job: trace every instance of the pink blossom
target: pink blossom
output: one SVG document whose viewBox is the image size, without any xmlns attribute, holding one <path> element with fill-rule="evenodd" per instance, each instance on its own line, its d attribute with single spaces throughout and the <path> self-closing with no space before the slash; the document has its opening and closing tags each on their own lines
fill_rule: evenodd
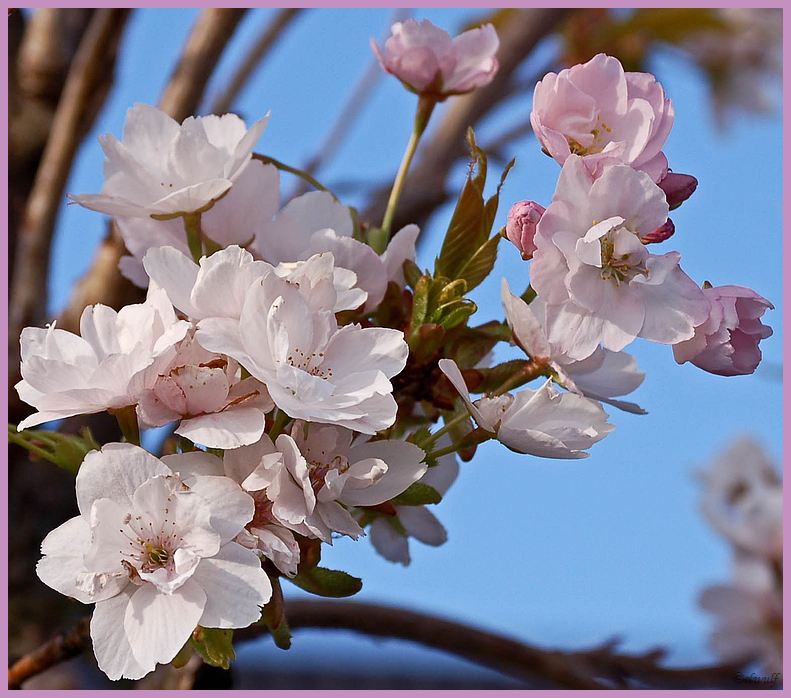
<svg viewBox="0 0 791 698">
<path fill-rule="evenodd" d="M 668 207 L 663 193 L 646 174 L 626 166 L 611 166 L 595 181 L 580 156 L 572 155 L 565 161 L 553 200 L 540 221 L 535 239 L 537 247 L 532 263 L 531 284 L 546 304 L 548 340 L 571 359 L 582 360 L 591 355 L 599 344 L 612 351 L 620 351 L 638 336 L 658 343 L 673 344 L 693 338 L 696 327 L 705 321 L 708 314 L 708 303 L 701 289 L 679 268 L 680 256 L 676 251 L 660 255 L 650 254 L 640 239 L 641 231 L 653 231 L 667 220 Z"/>
<path fill-rule="evenodd" d="M 531 120 L 534 131 L 547 153 L 562 165 L 571 154 L 581 155 L 592 176 L 599 176 L 606 167 L 613 164 L 627 164 L 647 173 L 656 183 L 666 176 L 667 160 L 661 149 L 673 124 L 674 110 L 662 87 L 650 73 L 625 72 L 618 59 L 599 53 L 589 61 L 555 73 L 550 72 L 536 85 Z"/>
<path fill-rule="evenodd" d="M 466 93 L 490 83 L 499 67 L 496 55 L 500 42 L 493 26 L 489 24 L 467 31 L 454 38 L 427 20 L 417 21 L 410 19 L 392 24 L 391 33 L 382 50 L 372 39 L 372 47 L 383 68 L 395 76 L 410 90 L 419 94 L 429 94 L 441 100 L 451 95 Z"/>
<path fill-rule="evenodd" d="M 694 338 L 675 344 L 673 348 L 675 358 L 678 363 L 689 361 L 700 368 L 714 374 L 727 376 L 753 374 L 761 360 L 760 341 L 772 335 L 772 329 L 759 320 L 767 309 L 774 309 L 769 301 L 750 289 L 738 286 L 721 286 L 702 289 L 710 304 L 710 312 L 707 320 L 695 329 Z"/>
<path fill-rule="evenodd" d="M 506 227 L 506 236 L 517 248 L 525 260 L 531 259 L 535 250 L 534 236 L 539 222 L 545 210 L 541 205 L 533 201 L 521 201 L 514 204 L 509 211 Z"/>
</svg>

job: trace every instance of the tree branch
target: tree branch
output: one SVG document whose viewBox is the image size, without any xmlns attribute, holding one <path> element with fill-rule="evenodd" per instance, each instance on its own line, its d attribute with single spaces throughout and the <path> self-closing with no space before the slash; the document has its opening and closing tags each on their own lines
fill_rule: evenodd
<svg viewBox="0 0 791 698">
<path fill-rule="evenodd" d="M 669 688 L 745 688 L 738 678 L 740 665 L 719 665 L 689 668 L 670 668 L 659 665 L 665 654 L 660 650 L 638 655 L 616 653 L 614 643 L 584 651 L 568 652 L 538 648 L 513 639 L 438 617 L 390 606 L 358 602 L 327 600 L 293 600 L 286 603 L 286 616 L 291 629 L 308 628 L 345 629 L 372 636 L 405 640 L 450 653 L 531 684 L 540 683 L 555 687 L 579 689 L 634 688 L 654 687 Z M 76 656 L 90 645 L 89 622 L 86 617 L 72 632 L 55 636 L 39 648 L 14 663 L 9 670 L 9 688 L 17 688 L 26 680 L 61 662 Z M 266 626 L 255 625 L 235 632 L 236 641 L 252 640 L 268 633 Z"/>
<path fill-rule="evenodd" d="M 120 9 L 101 9 L 94 13 L 69 69 L 61 97 L 49 131 L 49 136 L 26 205 L 17 238 L 9 306 L 9 332 L 10 366 L 18 365 L 18 338 L 23 327 L 40 323 L 42 311 L 46 304 L 46 289 L 52 237 L 66 184 L 79 143 L 96 114 L 111 84 L 115 57 L 129 11 Z"/>
<path fill-rule="evenodd" d="M 274 17 L 261 34 L 255 44 L 250 48 L 225 89 L 214 101 L 210 113 L 221 114 L 230 111 L 236 98 L 252 75 L 258 65 L 279 39 L 283 31 L 302 10 L 297 8 L 286 8 L 276 13 Z"/>
<path fill-rule="evenodd" d="M 208 81 L 222 54 L 246 10 L 242 9 L 206 9 L 200 14 L 188 38 L 180 59 L 160 99 L 160 108 L 175 119 L 181 121 L 196 111 Z M 105 239 L 96 255 L 92 266 L 75 287 L 69 305 L 64 311 L 58 323 L 60 327 L 74 331 L 79 326 L 79 317 L 86 306 L 101 302 L 117 307 L 139 299 L 139 291 L 118 272 L 118 263 L 125 250 L 122 238 L 111 226 Z"/>
</svg>

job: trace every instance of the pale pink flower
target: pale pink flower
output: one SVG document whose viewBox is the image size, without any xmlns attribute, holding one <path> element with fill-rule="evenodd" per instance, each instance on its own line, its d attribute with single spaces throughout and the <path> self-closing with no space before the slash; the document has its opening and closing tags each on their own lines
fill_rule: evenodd
<svg viewBox="0 0 791 698">
<path fill-rule="evenodd" d="M 545 210 L 541 205 L 533 201 L 519 201 L 512 206 L 508 214 L 506 226 L 506 236 L 519 251 L 523 259 L 531 259 L 536 249 L 534 239 L 537 226 Z"/>
<path fill-rule="evenodd" d="M 630 393 L 638 388 L 644 380 L 645 374 L 639 370 L 634 357 L 624 351 L 614 352 L 598 346 L 587 359 L 574 361 L 549 341 L 546 323 L 546 305 L 540 297 L 535 297 L 529 305 L 524 300 L 511 294 L 507 281 L 503 278 L 501 295 L 507 321 L 516 342 L 534 362 L 545 365 L 551 369 L 557 381 L 571 391 L 635 414 L 646 414 L 638 404 L 614 398 Z"/>
<path fill-rule="evenodd" d="M 126 306 L 118 312 L 104 305 L 89 306 L 83 311 L 80 321 L 81 336 L 56 328 L 54 324 L 45 329 L 26 327 L 21 334 L 21 380 L 16 386 L 20 399 L 39 410 L 19 423 L 20 430 L 46 422 L 81 414 L 88 414 L 136 405 L 141 395 L 152 388 L 161 369 L 168 365 L 176 354 L 176 346 L 186 335 L 190 328 L 190 323 L 178 319 L 164 291 L 152 283 L 145 303 Z"/>
<path fill-rule="evenodd" d="M 141 678 L 160 664 L 169 663 L 186 643 L 197 625 L 210 628 L 240 628 L 256 622 L 271 596 L 271 586 L 256 554 L 233 541 L 253 516 L 255 502 L 230 478 L 179 473 L 181 463 L 213 457 L 199 452 L 159 459 L 132 444 L 109 444 L 87 455 L 75 480 L 79 514 L 50 533 L 42 544 L 42 557 L 37 566 L 38 577 L 50 587 L 81 602 L 96 603 L 90 630 L 98 665 L 112 680 Z"/>
<path fill-rule="evenodd" d="M 581 156 L 592 175 L 599 176 L 608 165 L 625 164 L 646 172 L 654 182 L 660 181 L 667 173 L 667 160 L 661 149 L 672 127 L 674 116 L 673 108 L 662 87 L 650 73 L 625 72 L 618 59 L 599 53 L 585 64 L 579 64 L 556 73 L 550 72 L 536 85 L 531 116 L 532 126 L 544 149 L 561 165 L 572 154 Z"/>
<path fill-rule="evenodd" d="M 547 305 L 548 339 L 571 358 L 579 360 L 589 357 L 599 344 L 613 351 L 620 351 L 638 336 L 659 343 L 674 344 L 692 338 L 696 327 L 704 322 L 709 312 L 709 304 L 701 289 L 679 268 L 680 256 L 676 251 L 660 255 L 651 254 L 638 237 L 645 231 L 653 231 L 667 220 L 668 209 L 664 194 L 646 174 L 625 166 L 611 166 L 595 181 L 579 156 L 572 155 L 564 163 L 553 200 L 542 218 L 535 238 L 537 247 L 531 267 L 531 285 Z"/>
<path fill-rule="evenodd" d="M 371 45 L 383 68 L 395 76 L 410 90 L 419 94 L 428 94 L 440 100 L 452 95 L 465 93 L 486 85 L 492 80 L 499 67 L 496 55 L 500 42 L 493 26 L 489 24 L 467 31 L 454 38 L 427 20 L 418 21 L 409 19 L 392 25 L 391 32 L 382 49 L 372 40 Z"/>
<path fill-rule="evenodd" d="M 447 531 L 434 514 L 429 506 L 393 504 L 394 515 L 383 513 L 377 515 L 370 524 L 370 540 L 376 551 L 387 560 L 405 565 L 410 565 L 409 539 L 413 538 L 428 546 L 439 546 L 445 543 L 448 537 Z M 428 469 L 418 482 L 432 487 L 443 497 L 458 475 L 459 467 L 455 454 L 448 454 L 439 458 L 434 466 Z M 450 445 L 450 441 L 446 436 L 437 441 L 436 448 L 442 448 Z"/>
<path fill-rule="evenodd" d="M 138 417 L 144 426 L 156 427 L 180 420 L 175 433 L 210 448 L 232 449 L 258 441 L 264 431 L 266 414 L 274 405 L 264 385 L 252 378 L 241 379 L 239 365 L 226 357 L 206 351 L 190 334 L 179 346 L 176 355 L 168 367 L 162 367 L 152 388 L 142 394 L 137 407 Z"/>
<path fill-rule="evenodd" d="M 176 216 L 205 209 L 227 192 L 250 160 L 252 150 L 266 127 L 268 116 L 256 122 L 249 130 L 238 116 L 231 114 L 220 116 L 188 117 L 181 125 L 155 107 L 139 104 L 128 110 L 122 142 L 110 134 L 99 139 L 105 154 L 105 180 L 101 194 L 70 196 L 72 200 L 87 208 L 115 216 Z"/>
<path fill-rule="evenodd" d="M 731 285 L 703 289 L 704 296 L 710 301 L 710 311 L 707 321 L 695 328 L 695 335 L 689 340 L 677 343 L 673 347 L 674 357 L 679 364 L 689 361 L 699 368 L 714 374 L 728 376 L 752 374 L 760 363 L 762 356 L 759 346 L 760 341 L 773 335 L 771 327 L 762 323 L 760 319 L 766 310 L 775 308 L 769 301 L 750 289 Z"/>
<path fill-rule="evenodd" d="M 711 586 L 704 589 L 699 600 L 700 606 L 714 617 L 716 625 L 709 639 L 710 646 L 723 662 L 748 664 L 757 661 L 763 673 L 780 683 L 783 666 L 783 605 L 782 584 L 766 561 L 756 558 L 745 558 L 740 556 L 735 560 L 734 579 L 731 583 Z"/>
<path fill-rule="evenodd" d="M 368 245 L 353 237 L 354 226 L 349 208 L 338 202 L 327 192 L 317 191 L 307 193 L 291 200 L 272 219 L 257 226 L 253 250 L 263 259 L 272 264 L 290 263 L 306 260 L 319 253 L 331 252 L 336 266 L 354 272 L 356 276 L 356 286 L 367 293 L 366 310 L 374 310 L 384 297 L 388 281 L 398 281 L 403 260 L 415 258 L 415 244 L 419 231 L 416 225 L 407 225 L 394 235 L 386 251 L 381 257 Z"/>
<path fill-rule="evenodd" d="M 598 402 L 573 393 L 560 393 L 551 387 L 551 379 L 546 381 L 538 390 L 523 388 L 514 395 L 509 393 L 491 397 L 485 396 L 473 402 L 461 372 L 454 360 L 440 359 L 439 367 L 460 395 L 466 407 L 478 426 L 513 451 L 546 458 L 574 459 L 588 457 L 587 449 L 602 439 L 615 428 L 607 420 L 607 415 Z"/>
<path fill-rule="evenodd" d="M 740 438 L 716 458 L 708 469 L 700 474 L 703 485 L 701 500 L 701 509 L 708 522 L 738 550 L 751 554 L 777 560 L 782 559 L 783 522 L 782 487 L 777 469 L 759 443 L 749 438 Z"/>
<path fill-rule="evenodd" d="M 279 206 L 279 173 L 275 167 L 253 159 L 242 170 L 227 193 L 201 216 L 201 230 L 206 237 L 221 247 L 227 247 L 231 245 L 250 246 L 259 230 L 270 223 Z M 174 248 L 191 258 L 182 218 L 167 220 L 124 216 L 115 218 L 115 223 L 130 254 L 120 258 L 119 267 L 123 274 L 137 285 L 145 288 L 148 283 L 148 277 L 144 270 L 142 261 L 149 249 L 167 246 Z"/>
<path fill-rule="evenodd" d="M 246 295 L 238 319 L 206 318 L 198 324 L 197 340 L 207 349 L 234 358 L 257 379 L 266 385 L 275 404 L 293 418 L 335 424 L 370 434 L 389 427 L 395 420 L 397 407 L 393 397 L 390 379 L 405 367 L 408 350 L 402 331 L 386 328 L 368 327 L 352 324 L 340 327 L 335 316 L 335 295 L 330 266 L 325 284 L 311 288 L 308 283 L 292 283 L 276 274 L 270 274 L 251 286 Z"/>
</svg>

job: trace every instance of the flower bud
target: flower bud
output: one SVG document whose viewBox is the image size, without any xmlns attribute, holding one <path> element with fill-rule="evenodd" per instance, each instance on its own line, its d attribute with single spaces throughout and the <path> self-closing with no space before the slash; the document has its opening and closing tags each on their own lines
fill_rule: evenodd
<svg viewBox="0 0 791 698">
<path fill-rule="evenodd" d="M 395 76 L 410 90 L 420 95 L 430 95 L 439 102 L 451 95 L 463 94 L 488 84 L 496 74 L 499 65 L 496 56 L 500 41 L 492 24 L 487 24 L 470 30 L 454 38 L 427 20 L 417 21 L 409 19 L 392 25 L 391 34 L 381 49 L 373 40 L 372 47 L 382 67 Z"/>
<path fill-rule="evenodd" d="M 673 235 L 675 231 L 675 227 L 673 222 L 669 217 L 663 225 L 648 233 L 640 236 L 640 239 L 644 244 L 657 243 L 665 241 Z"/>
<path fill-rule="evenodd" d="M 657 184 L 665 193 L 667 202 L 671 211 L 677 208 L 693 194 L 697 187 L 698 183 L 697 179 L 690 175 L 670 172 Z"/>
<path fill-rule="evenodd" d="M 537 227 L 545 208 L 533 201 L 521 201 L 514 204 L 509 211 L 506 226 L 506 236 L 517 248 L 525 260 L 531 259 L 536 249 L 534 238 Z"/>
</svg>

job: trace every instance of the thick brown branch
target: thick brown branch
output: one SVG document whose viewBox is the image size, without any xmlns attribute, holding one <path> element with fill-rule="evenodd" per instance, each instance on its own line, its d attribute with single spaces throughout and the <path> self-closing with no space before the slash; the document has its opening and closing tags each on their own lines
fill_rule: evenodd
<svg viewBox="0 0 791 698">
<path fill-rule="evenodd" d="M 467 128 L 476 124 L 512 92 L 514 73 L 541 40 L 553 32 L 570 11 L 560 9 L 513 10 L 507 21 L 499 27 L 500 45 L 498 56 L 500 67 L 494 80 L 486 87 L 466 95 L 449 100 L 441 119 L 419 151 L 419 160 L 411 172 L 400 201 L 393 229 L 412 222 L 422 224 L 434 209 L 448 199 L 445 184 L 449 171 L 456 160 L 465 154 L 465 136 Z M 363 217 L 369 221 L 380 221 L 384 212 L 390 189 L 389 185 L 376 192 Z"/>
<path fill-rule="evenodd" d="M 611 644 L 585 651 L 569 652 L 541 649 L 473 627 L 434 616 L 394 607 L 358 602 L 326 600 L 301 600 L 287 602 L 286 613 L 291 629 L 308 628 L 343 629 L 378 637 L 400 639 L 439 649 L 532 684 L 539 682 L 556 688 L 597 689 L 612 687 L 725 688 L 745 687 L 738 679 L 739 666 L 729 665 L 689 668 L 669 668 L 658 665 L 665 653 L 657 651 L 641 655 L 618 654 Z M 88 647 L 90 640 L 87 617 L 71 632 L 55 637 L 11 666 L 9 670 L 9 688 L 18 687 L 26 680 L 65 660 L 75 656 Z M 235 632 L 236 641 L 255 639 L 268 632 L 264 625 L 256 625 Z"/>
<path fill-rule="evenodd" d="M 80 141 L 109 88 L 112 79 L 114 59 L 129 11 L 118 9 L 102 9 L 94 13 L 69 70 L 61 98 L 54 116 L 47 141 L 24 212 L 17 238 L 9 307 L 10 365 L 17 366 L 19 334 L 24 326 L 39 323 L 46 300 L 46 285 L 49 266 L 51 241 L 66 182 Z"/>
<path fill-rule="evenodd" d="M 179 61 L 160 101 L 160 107 L 179 122 L 196 111 L 209 79 L 246 10 L 242 9 L 206 9 L 199 16 L 188 38 Z M 101 302 L 117 307 L 138 300 L 139 291 L 118 272 L 118 263 L 125 250 L 123 241 L 118 233 L 110 227 L 106 238 L 96 255 L 92 266 L 75 287 L 69 305 L 59 320 L 60 327 L 74 331 L 78 326 L 80 316 L 85 306 Z"/>
<path fill-rule="evenodd" d="M 225 89 L 215 100 L 211 109 L 211 113 L 222 114 L 230 111 L 237 97 L 259 64 L 280 38 L 284 30 L 302 10 L 295 8 L 286 8 L 278 11 L 245 56 Z"/>
</svg>

